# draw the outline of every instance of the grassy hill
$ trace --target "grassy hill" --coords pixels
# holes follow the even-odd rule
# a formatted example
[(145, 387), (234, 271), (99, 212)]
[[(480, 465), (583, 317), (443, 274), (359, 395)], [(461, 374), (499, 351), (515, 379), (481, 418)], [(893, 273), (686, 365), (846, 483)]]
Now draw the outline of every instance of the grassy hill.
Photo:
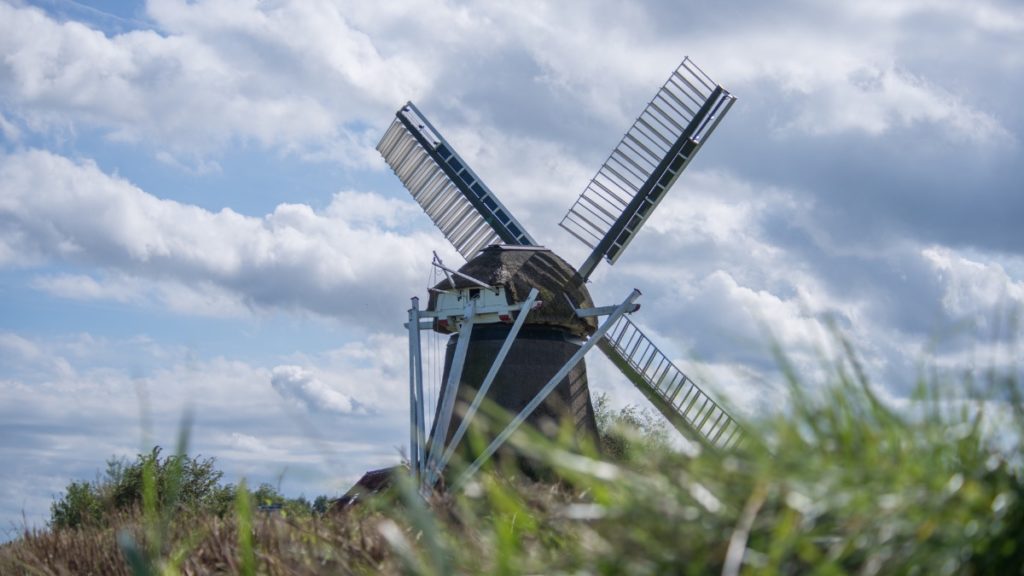
[[(328, 574), (575, 573), (614, 574), (1018, 574), (1024, 564), (1024, 487), (1021, 453), (1024, 409), (1018, 373), (991, 371), (980, 381), (967, 376), (945, 381), (939, 375), (919, 385), (910, 407), (897, 413), (878, 401), (852, 361), (837, 364), (831, 382), (812, 388), (791, 377), (791, 406), (773, 419), (745, 423), (752, 441), (736, 452), (673, 451), (650, 416), (634, 410), (604, 415), (605, 454), (572, 452), (533, 433), (516, 434), (512, 442), (520, 453), (553, 471), (559, 480), (535, 481), (516, 475), (514, 467), (497, 462), (463, 492), (422, 500), (408, 483), (400, 483), (392, 494), (342, 513), (321, 515), (301, 506), (269, 514), (260, 512), (253, 492), (238, 486), (219, 508), (186, 502), (182, 473), (188, 459), (166, 468), (162, 485), (158, 458), (140, 470), (140, 497), (132, 506), (70, 526), (30, 532), (0, 549), (0, 574)], [(647, 432), (632, 432), (621, 424), (637, 424)]]

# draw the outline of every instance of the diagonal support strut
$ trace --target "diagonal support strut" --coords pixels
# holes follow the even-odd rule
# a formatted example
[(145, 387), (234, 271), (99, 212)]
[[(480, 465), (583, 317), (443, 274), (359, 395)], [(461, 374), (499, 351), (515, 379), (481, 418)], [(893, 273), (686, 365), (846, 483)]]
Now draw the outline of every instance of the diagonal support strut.
[(463, 322), (445, 386), (445, 392), (433, 429), (434, 436), (428, 456), (426, 472), (423, 479), (423, 488), (430, 488), (437, 479), (439, 472), (437, 466), (451, 420), (458, 388), (465, 362), (474, 322), (476, 301), (470, 300), (465, 309)]
[(448, 446), (437, 469), (443, 471), (459, 443), (465, 434), (472, 419), (486, 395), (505, 359), (513, 343), (525, 321), (539, 293), (536, 288), (532, 288), (522, 306), (521, 310), (493, 362), (479, 389)]
[(523, 423), (544, 400), (551, 394), (561, 381), (583, 359), (586, 354), (631, 307), (633, 303), (641, 294), (639, 290), (634, 289), (624, 302), (619, 305), (581, 347), (535, 396), (491, 443), (483, 452), (463, 473), (454, 485), (456, 490), (460, 489), (498, 449)]

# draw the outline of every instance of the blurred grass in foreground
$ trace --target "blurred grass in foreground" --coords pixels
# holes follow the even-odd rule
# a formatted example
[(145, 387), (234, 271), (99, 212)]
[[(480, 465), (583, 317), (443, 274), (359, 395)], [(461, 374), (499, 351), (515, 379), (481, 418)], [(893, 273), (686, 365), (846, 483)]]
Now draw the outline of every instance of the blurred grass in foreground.
[[(1020, 574), (1024, 565), (1024, 484), (1020, 471), (1024, 411), (1018, 367), (990, 371), (981, 378), (932, 376), (919, 382), (910, 405), (896, 412), (879, 402), (850, 352), (833, 367), (830, 383), (808, 386), (782, 361), (789, 383), (791, 404), (780, 416), (744, 425), (753, 441), (737, 452), (673, 451), (655, 429), (640, 434), (605, 424), (617, 452), (607, 459), (577, 454), (526, 430), (512, 437), (515, 449), (557, 472), (558, 483), (535, 482), (512, 474), (499, 462), (476, 477), (463, 493), (420, 500), (410, 482), (400, 482), (396, 494), (337, 514), (259, 514), (241, 489), (233, 509), (222, 515), (175, 513), (174, 501), (158, 497), (148, 488), (140, 512), (120, 515), (112, 525), (31, 531), (0, 549), (0, 574), (190, 574), (213, 573), (270, 574), (468, 573), (731, 574)], [(634, 411), (605, 422), (646, 421)]]

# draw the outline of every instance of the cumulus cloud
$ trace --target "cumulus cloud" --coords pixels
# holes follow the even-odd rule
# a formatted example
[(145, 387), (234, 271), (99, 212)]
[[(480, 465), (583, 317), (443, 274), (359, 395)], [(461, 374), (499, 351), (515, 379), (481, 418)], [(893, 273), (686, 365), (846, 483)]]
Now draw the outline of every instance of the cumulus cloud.
[(814, 135), (827, 135), (853, 131), (863, 132), (872, 136), (880, 136), (900, 128), (922, 123), (937, 125), (953, 140), (966, 141), (975, 144), (1005, 144), (1014, 142), (1012, 134), (992, 115), (974, 108), (956, 96), (918, 76), (890, 65), (859, 62), (846, 69), (825, 68), (812, 79), (808, 78), (791, 89), (801, 95), (800, 112), (794, 119), (780, 127), (781, 130), (794, 130)]
[(179, 311), (222, 316), (238, 315), (248, 308), (282, 308), (338, 317), (374, 316), (385, 307), (402, 310), (408, 287), (416, 285), (437, 237), (409, 230), (420, 214), (414, 203), (385, 199), (370, 193), (342, 192), (320, 213), (302, 204), (282, 204), (262, 218), (246, 216), (227, 208), (215, 213), (195, 206), (155, 197), (120, 178), (106, 174), (90, 161), (76, 162), (49, 152), (34, 150), (0, 157), (0, 219), (5, 225), (0, 237), (0, 254), (16, 254), (23, 260), (67, 262), (109, 270), (104, 275), (60, 275), (38, 278), (35, 285), (52, 294), (82, 299), (103, 297), (121, 301), (135, 301), (145, 297)]
[(954, 319), (966, 317), (984, 325), (993, 320), (999, 320), (998, 316), (1005, 311), (1024, 312), (1024, 278), (1013, 278), (999, 262), (979, 262), (944, 247), (932, 246), (922, 250), (921, 255), (933, 269), (939, 282), (944, 287), (943, 306)]
[(789, 33), (767, 32), (763, 29), (749, 30), (743, 40), (752, 57), (740, 59), (728, 45), (712, 44), (712, 59), (720, 63), (718, 75), (734, 91), (759, 103), (764, 100), (777, 104), (776, 110), (766, 110), (776, 135), (797, 137), (840, 135), (850, 133), (877, 137), (910, 130), (919, 125), (931, 126), (951, 141), (993, 146), (1017, 143), (1017, 139), (1001, 119), (975, 103), (986, 100), (980, 92), (955, 93), (940, 81), (916, 72), (914, 62), (898, 59), (896, 45), (902, 40), (901, 36), (877, 38), (877, 42), (865, 43), (864, 38), (877, 23), (869, 20), (861, 26), (808, 25), (807, 21), (780, 23)]
[(352, 399), (332, 388), (301, 367), (284, 365), (275, 367), (272, 372), (271, 379), (271, 384), (276, 391), (284, 397), (294, 401), (306, 410), (335, 412), (341, 414), (348, 414), (358, 409), (357, 405)]
[[(424, 96), (464, 115), (487, 114), (511, 130), (571, 128), (559, 112), (580, 105), (600, 121), (623, 127), (682, 54), (699, 49), (698, 60), (715, 62), (715, 75), (740, 88), (762, 87), (765, 79), (801, 100), (796, 118), (783, 120), (780, 126), (818, 134), (856, 130), (879, 135), (906, 123), (923, 122), (942, 124), (955, 136), (982, 141), (1005, 140), (1010, 134), (995, 117), (897, 61), (895, 55), (905, 38), (902, 33), (879, 35), (879, 26), (910, 34), (914, 15), (938, 15), (985, 32), (1014, 30), (1024, 21), (1019, 8), (996, 2), (866, 3), (831, 11), (803, 5), (804, 19), (781, 18), (782, 9), (764, 14), (784, 32), (647, 6), (610, 8), (602, 3), (450, 6), (432, 1), (390, 9), (356, 3), (318, 1), (295, 4), (271, 4), (252, 1), (184, 3), (176, 0), (149, 1), (146, 12), (157, 30), (140, 30), (108, 36), (75, 22), (58, 22), (36, 8), (0, 5), (9, 33), (0, 44), (7, 95), (19, 117), (38, 129), (58, 129), (79, 123), (99, 127), (116, 140), (157, 142), (165, 158), (216, 150), (231, 140), (248, 141), (323, 158), (380, 165), (371, 149), (375, 133), (397, 103)], [(493, 76), (490, 62), (502, 57), (509, 79), (491, 84), (473, 81), (478, 75)], [(685, 30), (687, 38), (667, 42), (662, 35), (639, 32), (669, 27)], [(528, 88), (509, 98), (506, 81)], [(549, 97), (543, 106), (531, 92)], [(571, 30), (554, 23), (573, 21)]]
[(58, 22), (36, 8), (0, 3), (4, 34), (0, 36), (0, 90), (17, 114), (37, 130), (99, 128), (113, 140), (148, 144), (167, 154), (192, 156), (196, 151), (215, 152), (231, 141), (251, 142), (298, 152), (316, 154), (330, 153), (334, 160), (353, 163), (376, 162), (369, 145), (373, 135), (352, 126), (367, 111), (382, 112), (425, 88), (428, 80), (411, 62), (381, 56), (369, 37), (349, 25), (340, 6), (325, 1), (290, 4), (153, 1), (146, 8), (159, 30), (138, 30), (109, 36), (75, 21)]

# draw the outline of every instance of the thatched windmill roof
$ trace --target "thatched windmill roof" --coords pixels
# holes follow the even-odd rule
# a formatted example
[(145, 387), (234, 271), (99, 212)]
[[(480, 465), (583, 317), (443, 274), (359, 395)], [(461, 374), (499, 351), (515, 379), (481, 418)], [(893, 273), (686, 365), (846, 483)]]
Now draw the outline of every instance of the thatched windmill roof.
[[(597, 323), (593, 317), (582, 319), (575, 315), (575, 308), (593, 307), (593, 303), (583, 280), (571, 265), (548, 249), (537, 246), (516, 246), (494, 245), (486, 248), (460, 268), (460, 272), (490, 285), (503, 287), (510, 304), (524, 301), (532, 287), (537, 288), (543, 305), (529, 314), (526, 324), (562, 327), (579, 336), (589, 335), (596, 330)], [(452, 290), (453, 286), (446, 278), (431, 290), (428, 310), (435, 310), (438, 291)], [(453, 276), (454, 289), (477, 288), (476, 284), (464, 278)]]

